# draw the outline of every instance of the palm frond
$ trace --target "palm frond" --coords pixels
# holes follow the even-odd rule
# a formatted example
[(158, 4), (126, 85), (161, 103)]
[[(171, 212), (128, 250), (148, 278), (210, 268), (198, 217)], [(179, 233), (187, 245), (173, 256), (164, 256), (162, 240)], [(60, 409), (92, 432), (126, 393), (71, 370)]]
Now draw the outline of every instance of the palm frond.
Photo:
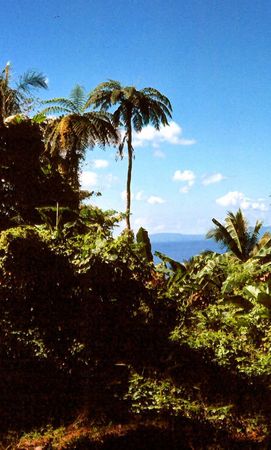
[(249, 238), (249, 251), (251, 252), (256, 245), (257, 245), (259, 238), (259, 233), (263, 223), (261, 221), (257, 221), (253, 230)]
[(221, 243), (233, 252), (238, 258), (242, 259), (242, 252), (240, 252), (239, 248), (233, 237), (227, 228), (214, 218), (213, 217), (212, 221), (216, 226), (216, 228), (209, 230), (207, 234), (206, 235), (207, 238), (213, 238), (216, 242)]
[(232, 213), (228, 213), (228, 215), (225, 220), (226, 224), (226, 228), (231, 238), (235, 243), (241, 254), (242, 252), (242, 246), (241, 241), (243, 241), (244, 231), (243, 223), (239, 221), (239, 225), (238, 227), (238, 222), (236, 222), (234, 216), (232, 216)]
[(213, 222), (217, 228), (210, 230), (207, 234), (207, 238), (212, 238), (219, 242), (223, 243), (227, 247), (241, 260), (245, 261), (259, 249), (259, 234), (262, 224), (261, 222), (257, 221), (253, 230), (251, 231), (247, 220), (240, 209), (234, 214), (233, 212), (228, 212), (225, 221), (225, 226), (213, 218)]

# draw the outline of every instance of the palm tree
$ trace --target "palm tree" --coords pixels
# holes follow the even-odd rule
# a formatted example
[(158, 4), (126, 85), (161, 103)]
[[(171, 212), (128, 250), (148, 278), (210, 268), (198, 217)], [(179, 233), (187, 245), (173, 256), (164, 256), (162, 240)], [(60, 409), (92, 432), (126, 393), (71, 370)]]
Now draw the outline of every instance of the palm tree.
[(45, 144), (46, 148), (57, 163), (63, 176), (65, 176), (75, 191), (79, 192), (80, 187), (79, 180), (79, 171), (80, 161), (84, 158), (86, 147), (92, 147), (97, 143), (102, 146), (110, 144), (117, 144), (119, 137), (117, 132), (110, 120), (110, 115), (103, 112), (88, 111), (87, 96), (84, 88), (77, 84), (72, 90), (69, 98), (56, 98), (43, 102), (48, 105), (40, 114), (44, 114), (61, 115), (47, 120), (47, 125), (45, 129)]
[(133, 130), (137, 132), (141, 131), (144, 126), (150, 123), (159, 131), (161, 125), (168, 125), (168, 118), (171, 118), (172, 107), (169, 100), (157, 90), (149, 87), (139, 90), (132, 86), (122, 86), (118, 81), (108, 80), (110, 81), (99, 84), (90, 95), (87, 105), (93, 105), (103, 111), (108, 111), (112, 107), (116, 107), (112, 114), (112, 118), (113, 124), (117, 127), (123, 127), (125, 131), (122, 140), (119, 145), (119, 154), (122, 159), (125, 142), (127, 143), (128, 155), (128, 165), (126, 191), (126, 219), (127, 229), (131, 230), (130, 222), (131, 200), (131, 181), (133, 153), (132, 138)]
[(235, 214), (229, 211), (225, 220), (225, 225), (222, 225), (220, 222), (213, 218), (212, 220), (216, 227), (208, 231), (206, 237), (214, 239), (216, 242), (220, 243), (230, 251), (236, 255), (240, 260), (245, 261), (249, 259), (259, 240), (259, 232), (262, 226), (262, 222), (257, 221), (253, 229), (249, 228), (248, 222), (239, 208)]
[(25, 107), (29, 108), (33, 99), (29, 97), (33, 89), (42, 88), (47, 89), (47, 84), (46, 77), (41, 73), (36, 72), (32, 70), (29, 70), (21, 76), (19, 77), (18, 81), (14, 83), (14, 87), (10, 86), (11, 78), (11, 70), (10, 65), (8, 62), (0, 75), (0, 124), (9, 116), (20, 113)]

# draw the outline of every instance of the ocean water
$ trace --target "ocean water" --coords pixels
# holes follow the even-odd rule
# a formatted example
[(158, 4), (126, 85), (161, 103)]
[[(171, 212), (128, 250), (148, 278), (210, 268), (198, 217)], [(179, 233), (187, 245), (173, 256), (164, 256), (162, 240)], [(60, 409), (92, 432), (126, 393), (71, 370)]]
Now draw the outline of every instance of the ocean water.
[[(189, 259), (193, 256), (197, 255), (204, 251), (210, 250), (219, 253), (223, 253), (221, 246), (216, 243), (205, 239), (200, 240), (196, 240), (169, 242), (151, 242), (152, 248), (152, 252), (158, 251), (175, 260), (181, 262)], [(160, 262), (159, 258), (155, 257), (155, 263)]]

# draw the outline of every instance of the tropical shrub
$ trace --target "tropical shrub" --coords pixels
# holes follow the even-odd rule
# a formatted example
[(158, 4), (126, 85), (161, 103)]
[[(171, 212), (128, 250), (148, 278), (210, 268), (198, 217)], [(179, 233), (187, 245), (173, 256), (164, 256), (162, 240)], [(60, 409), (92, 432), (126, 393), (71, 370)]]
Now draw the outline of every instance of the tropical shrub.
[[(121, 410), (121, 404), (116, 410), (115, 404), (123, 397), (122, 393), (126, 386), (127, 368), (132, 360), (137, 365), (146, 354), (145, 348), (141, 349), (141, 339), (148, 335), (146, 324), (148, 320), (150, 298), (149, 289), (145, 285), (151, 274), (151, 270), (140, 258), (140, 250), (136, 244), (130, 244), (130, 236), (125, 234), (114, 240), (108, 230), (109, 223), (117, 221), (108, 213), (96, 226), (93, 233), (94, 223), (90, 223), (90, 233), (71, 235), (71, 228), (67, 228), (69, 236), (55, 234), (41, 227), (15, 227), (1, 233), (0, 242), (1, 346), (0, 351), (6, 367), (1, 376), (1, 385), (7, 387), (0, 392), (7, 417), (5, 426), (11, 419), (16, 399), (20, 402), (14, 419), (16, 424), (42, 421), (51, 416), (66, 417), (65, 402), (70, 405), (68, 414), (75, 414), (76, 408), (87, 409), (91, 415), (97, 414), (97, 407), (117, 416), (117, 409)], [(28, 395), (28, 415), (24, 412)], [(29, 394), (33, 384), (37, 388)], [(11, 407), (10, 411), (6, 407), (8, 403)], [(99, 214), (95, 208), (94, 216)], [(99, 212), (100, 220), (103, 213)]]

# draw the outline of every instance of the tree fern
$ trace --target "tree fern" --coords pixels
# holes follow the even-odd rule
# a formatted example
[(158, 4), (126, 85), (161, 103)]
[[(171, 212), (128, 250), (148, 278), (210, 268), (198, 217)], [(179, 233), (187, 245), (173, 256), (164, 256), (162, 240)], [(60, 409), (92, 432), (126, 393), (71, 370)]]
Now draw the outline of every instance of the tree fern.
[(70, 183), (75, 190), (79, 192), (79, 166), (85, 154), (86, 148), (93, 148), (96, 144), (103, 146), (117, 143), (119, 138), (117, 131), (112, 123), (110, 114), (103, 112), (88, 111), (87, 97), (85, 89), (81, 85), (76, 85), (72, 90), (69, 98), (56, 98), (45, 101), (43, 105), (48, 105), (40, 113), (50, 115), (57, 115), (58, 117), (51, 119), (47, 124), (45, 131), (45, 141), (46, 149), (57, 162), (60, 170), (63, 176), (67, 177)]
[[(119, 153), (122, 158), (123, 155), (124, 145), (127, 144), (128, 156), (128, 164), (126, 188), (127, 197), (126, 210), (126, 219), (127, 229), (131, 229), (130, 222), (131, 198), (131, 182), (133, 151), (132, 139), (133, 131), (140, 132), (145, 125), (152, 124), (158, 131), (161, 125), (168, 125), (168, 118), (171, 118), (172, 107), (169, 100), (157, 90), (148, 87), (138, 91), (134, 86), (122, 86), (119, 81), (109, 80), (98, 85), (91, 93), (87, 102), (88, 106), (93, 105), (101, 111), (112, 111), (112, 121), (115, 126), (124, 128), (124, 135), (119, 144)], [(112, 110), (115, 105), (115, 109)]]

